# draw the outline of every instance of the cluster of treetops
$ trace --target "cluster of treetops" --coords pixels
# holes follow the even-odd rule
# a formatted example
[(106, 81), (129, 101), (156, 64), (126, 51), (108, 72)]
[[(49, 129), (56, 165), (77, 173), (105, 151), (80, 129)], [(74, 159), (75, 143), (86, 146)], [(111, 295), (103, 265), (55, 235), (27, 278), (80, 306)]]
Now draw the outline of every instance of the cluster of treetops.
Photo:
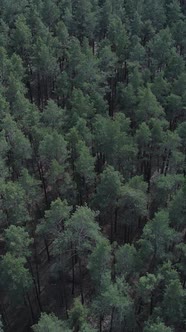
[[(0, 304), (1, 316), (0, 331), (15, 331), (14, 324), (5, 309), (8, 303), (21, 318), (23, 323), (28, 318), (32, 331), (39, 332), (102, 332), (181, 332), (186, 330), (186, 179), (186, 72), (185, 68), (186, 50), (186, 0), (0, 0), (0, 199), (0, 225), (1, 243), (0, 276)], [(43, 285), (51, 272), (62, 298), (63, 304), (57, 313), (51, 299), (43, 302)], [(46, 250), (48, 261), (43, 272), (38, 253), (41, 246)], [(27, 316), (20, 314), (28, 306)], [(33, 314), (37, 305), (39, 314)]]

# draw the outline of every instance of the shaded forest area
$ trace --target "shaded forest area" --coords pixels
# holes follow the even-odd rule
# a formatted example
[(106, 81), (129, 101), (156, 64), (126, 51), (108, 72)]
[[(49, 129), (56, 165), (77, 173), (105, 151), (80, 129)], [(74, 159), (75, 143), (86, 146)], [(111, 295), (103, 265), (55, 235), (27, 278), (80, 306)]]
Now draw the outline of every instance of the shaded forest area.
[(186, 72), (185, 68), (186, 52), (186, 0), (0, 0), (0, 256), (0, 331), (9, 332), (180, 332), (186, 331), (186, 102)]

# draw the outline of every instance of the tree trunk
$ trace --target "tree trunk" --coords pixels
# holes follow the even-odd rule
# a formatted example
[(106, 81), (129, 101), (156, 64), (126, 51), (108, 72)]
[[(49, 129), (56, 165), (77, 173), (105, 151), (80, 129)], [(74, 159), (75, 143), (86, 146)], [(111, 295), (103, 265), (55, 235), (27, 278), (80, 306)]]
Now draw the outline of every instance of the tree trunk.
[(81, 260), (79, 257), (79, 270), (80, 282), (80, 286), (81, 300), (82, 304), (84, 304), (84, 295), (83, 286), (83, 282), (82, 267)]
[(115, 208), (114, 222), (114, 232), (116, 235), (117, 231), (117, 220), (118, 214), (118, 210), (119, 209)]
[(99, 324), (99, 332), (102, 332), (102, 323), (103, 319), (102, 315), (100, 315)]
[(40, 311), (41, 313), (42, 309), (42, 305), (41, 305), (39, 293), (37, 285), (34, 274), (32, 266), (30, 259), (27, 259), (28, 264), (30, 268), (30, 273), (31, 271), (32, 278), (34, 285), (34, 287), (35, 291), (38, 304)]
[(171, 151), (169, 151), (169, 152), (166, 163), (164, 174), (166, 177), (168, 169), (169, 165), (170, 158), (171, 154)]
[(110, 242), (113, 243), (113, 234), (114, 230), (113, 215), (113, 210), (111, 207), (110, 216), (111, 220), (110, 229)]
[(37, 87), (38, 95), (38, 107), (40, 107), (41, 101), (41, 95), (40, 80), (40, 76), (38, 73), (37, 77), (37, 81), (38, 89)]
[(38, 162), (37, 164), (38, 168), (38, 170), (41, 182), (42, 182), (44, 193), (46, 206), (48, 207), (49, 203), (48, 205), (48, 201), (47, 194), (45, 181), (42, 167), (41, 163)]
[[(35, 318), (34, 313), (30, 299), (29, 295), (27, 292), (26, 295), (25, 302), (28, 303), (28, 306), (30, 310), (32, 322), (33, 324), (35, 322)], [(27, 302), (26, 300), (27, 298)]]
[(112, 332), (113, 327), (113, 323), (114, 317), (115, 308), (113, 306), (111, 316), (110, 326), (110, 330), (108, 331)]
[(152, 293), (150, 304), (150, 315), (152, 315), (153, 311), (153, 295)]
[(45, 248), (46, 250), (48, 262), (50, 262), (50, 255), (48, 243), (46, 238), (44, 237)]
[(74, 251), (72, 246), (72, 242), (71, 244), (72, 255), (71, 259), (72, 267), (72, 292), (71, 290), (72, 295), (74, 295), (75, 287), (75, 278), (74, 263)]
[(41, 290), (40, 289), (40, 278), (39, 271), (38, 260), (37, 251), (36, 240), (34, 236), (34, 255), (35, 259), (36, 273), (37, 281), (38, 291), (40, 295)]
[(64, 296), (65, 308), (67, 320), (69, 318), (68, 311), (68, 303), (67, 299), (66, 286), (66, 281), (64, 273), (62, 271), (61, 276), (61, 277), (63, 288), (63, 292)]

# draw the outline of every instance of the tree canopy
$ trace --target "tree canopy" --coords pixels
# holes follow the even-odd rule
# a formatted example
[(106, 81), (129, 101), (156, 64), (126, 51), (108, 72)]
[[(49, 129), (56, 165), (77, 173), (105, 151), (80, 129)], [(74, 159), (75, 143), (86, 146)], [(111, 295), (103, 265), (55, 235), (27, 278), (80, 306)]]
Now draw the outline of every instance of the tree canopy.
[(186, 328), (186, 127), (186, 0), (16, 0), (0, 0), (0, 262), (0, 329), (9, 332), (17, 331), (54, 332), (184, 332)]

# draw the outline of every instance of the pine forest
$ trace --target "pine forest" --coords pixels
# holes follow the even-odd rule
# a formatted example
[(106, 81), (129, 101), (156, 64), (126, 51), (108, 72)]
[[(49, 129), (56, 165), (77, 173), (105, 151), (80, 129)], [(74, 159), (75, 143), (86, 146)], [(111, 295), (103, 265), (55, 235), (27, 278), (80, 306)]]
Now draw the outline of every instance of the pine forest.
[(0, 332), (186, 332), (186, 0), (0, 0)]

